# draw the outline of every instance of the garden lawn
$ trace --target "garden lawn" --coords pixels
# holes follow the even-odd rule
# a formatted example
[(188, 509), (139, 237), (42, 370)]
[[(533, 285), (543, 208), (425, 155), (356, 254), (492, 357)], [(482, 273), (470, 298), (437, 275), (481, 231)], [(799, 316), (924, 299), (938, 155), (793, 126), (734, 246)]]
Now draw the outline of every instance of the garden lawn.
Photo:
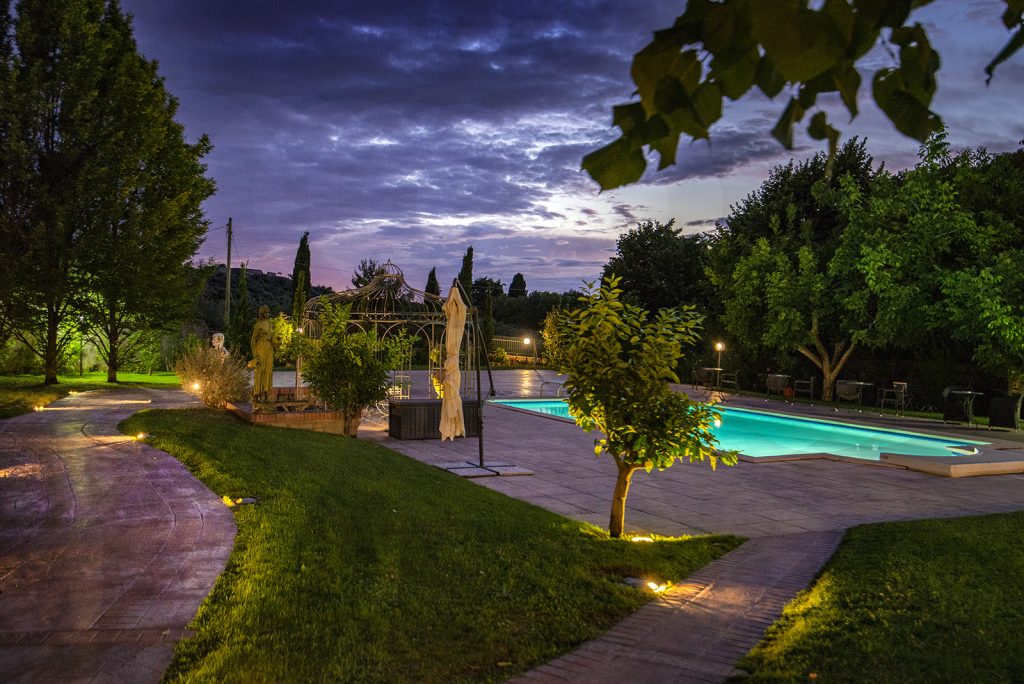
[(1024, 512), (965, 518), (879, 524), (852, 528), (814, 586), (793, 601), (762, 642), (738, 664), (753, 674), (742, 682), (912, 682), (1024, 682), (1024, 519)]
[(107, 375), (105, 371), (86, 373), (82, 375), (58, 376), (59, 385), (44, 385), (40, 375), (16, 375), (0, 376), (0, 419), (31, 412), (35, 406), (45, 406), (67, 395), (71, 392), (122, 386), (131, 386), (165, 388), (178, 386), (179, 382), (176, 375), (170, 372), (147, 374), (118, 373), (119, 382), (115, 384), (107, 382)]
[(739, 544), (740, 538), (719, 536), (636, 543), (608, 538), (607, 533), (492, 491), (369, 442), (318, 433), (251, 426), (222, 411), (143, 411), (120, 426), (127, 434), (148, 433), (147, 442), (176, 456), (219, 496), (258, 498), (259, 504), (234, 507), (238, 533), (230, 562), (194, 621), (195, 636), (180, 642), (166, 679), (192, 681), (332, 681), (439, 682), (500, 680), (540, 664), (600, 634), (653, 597), (650, 592), (623, 585), (624, 576), (677, 581)]

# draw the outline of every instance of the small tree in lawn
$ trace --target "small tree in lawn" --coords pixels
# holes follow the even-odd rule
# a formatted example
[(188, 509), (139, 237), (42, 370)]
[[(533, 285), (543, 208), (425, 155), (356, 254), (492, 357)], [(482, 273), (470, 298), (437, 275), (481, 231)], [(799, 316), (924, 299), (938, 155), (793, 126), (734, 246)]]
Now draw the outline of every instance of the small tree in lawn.
[(303, 374), (315, 394), (330, 408), (342, 414), (344, 436), (356, 437), (363, 411), (370, 405), (387, 398), (388, 371), (398, 364), (411, 348), (411, 338), (404, 335), (380, 340), (373, 331), (350, 331), (348, 327), (350, 311), (348, 306), (326, 306), (322, 312), (323, 332), (320, 340), (307, 342), (303, 370)]
[(652, 319), (644, 309), (620, 301), (619, 278), (610, 274), (598, 288), (592, 282), (580, 300), (583, 307), (562, 316), (558, 329), (565, 352), (560, 370), (568, 374), (569, 412), (585, 431), (601, 431), (605, 437), (595, 440), (595, 454), (610, 453), (618, 469), (609, 524), (610, 535), (616, 539), (623, 533), (626, 499), (633, 474), (639, 469), (666, 469), (677, 460), (708, 461), (714, 470), (719, 460), (728, 465), (737, 463), (735, 452), (716, 452), (711, 427), (718, 416), (712, 406), (690, 401), (687, 395), (673, 391), (668, 383), (679, 383), (675, 370), (685, 347), (696, 343), (701, 319), (690, 307), (661, 309)]

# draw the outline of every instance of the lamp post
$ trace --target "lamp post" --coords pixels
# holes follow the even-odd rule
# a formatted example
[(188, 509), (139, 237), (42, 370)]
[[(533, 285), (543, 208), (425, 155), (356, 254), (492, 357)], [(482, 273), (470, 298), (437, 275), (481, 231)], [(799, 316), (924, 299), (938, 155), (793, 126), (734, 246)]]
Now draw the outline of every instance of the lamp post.
[[(527, 354), (523, 355), (529, 357), (529, 348), (532, 342), (532, 340), (529, 336), (525, 336), (522, 340), (523, 344), (526, 348)], [(533, 355), (535, 362), (536, 360), (536, 352), (535, 347)]]
[(725, 348), (724, 342), (719, 341), (715, 343), (714, 347), (717, 353), (716, 374), (716, 387), (720, 388), (720, 380), (722, 369), (721, 356)]

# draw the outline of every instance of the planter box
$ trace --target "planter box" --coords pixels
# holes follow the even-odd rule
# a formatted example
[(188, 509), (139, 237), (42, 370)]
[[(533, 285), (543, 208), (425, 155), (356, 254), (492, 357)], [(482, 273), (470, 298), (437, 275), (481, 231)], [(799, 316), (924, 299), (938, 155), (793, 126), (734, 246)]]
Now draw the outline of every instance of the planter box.
[[(417, 400), (389, 400), (389, 413), (388, 430), (391, 437), (402, 440), (425, 439), (440, 439), (439, 427), (441, 418), (441, 399)], [(467, 437), (478, 437), (478, 428), (479, 406), (475, 400), (463, 399), (463, 411)]]

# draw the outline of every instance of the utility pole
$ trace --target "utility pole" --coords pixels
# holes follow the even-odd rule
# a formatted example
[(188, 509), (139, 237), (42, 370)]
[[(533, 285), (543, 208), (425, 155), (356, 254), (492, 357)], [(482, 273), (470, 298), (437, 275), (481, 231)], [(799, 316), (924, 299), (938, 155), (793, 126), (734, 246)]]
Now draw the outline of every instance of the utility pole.
[(232, 234), (232, 219), (230, 216), (227, 223), (227, 256), (226, 269), (224, 313), (224, 328), (226, 332), (230, 322), (231, 279), (231, 256)]

